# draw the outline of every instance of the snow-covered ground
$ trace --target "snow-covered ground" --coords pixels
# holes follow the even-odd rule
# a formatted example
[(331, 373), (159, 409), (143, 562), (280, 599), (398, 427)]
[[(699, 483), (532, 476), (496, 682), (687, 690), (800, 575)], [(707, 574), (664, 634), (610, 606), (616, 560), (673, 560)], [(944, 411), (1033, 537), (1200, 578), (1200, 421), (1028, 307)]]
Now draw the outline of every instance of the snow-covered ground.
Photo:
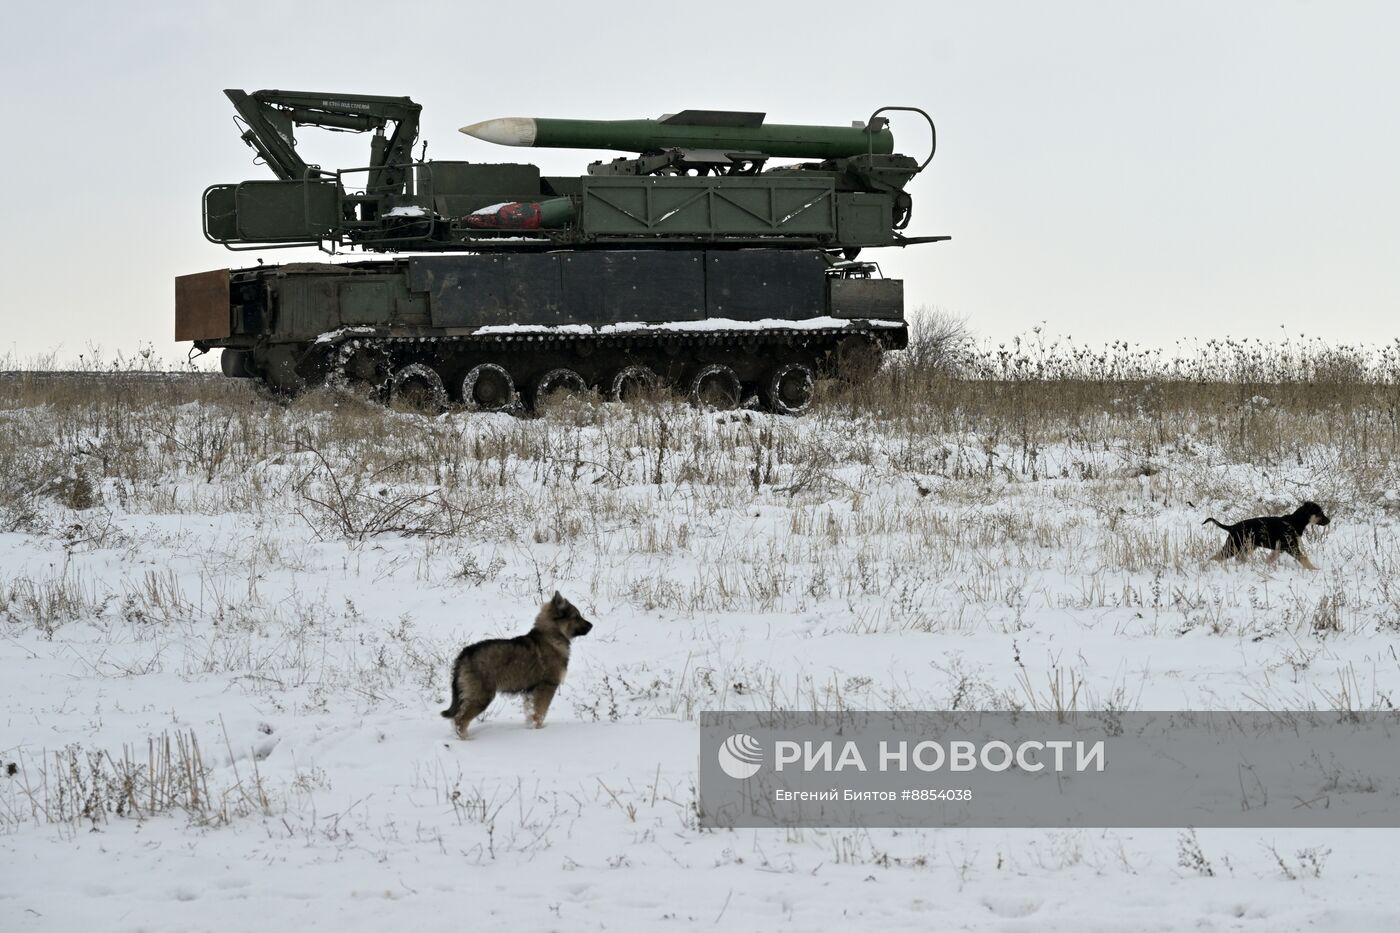
[[(746, 709), (1389, 709), (1400, 686), (1394, 438), (1360, 463), (1354, 429), (1325, 437), (1326, 413), (1297, 414), (1253, 397), (1228, 410), (1192, 412), (1132, 400), (1093, 415), (1057, 415), (1033, 426), (972, 411), (940, 421), (862, 415), (833, 406), (797, 420), (658, 405), (564, 406), (539, 419), (457, 414), (429, 418), (316, 395), (283, 408), (234, 386), (13, 391), (0, 406), (0, 921), (5, 930), (616, 929), (1382, 930), (1396, 926), (1392, 831), (700, 830), (694, 814), (699, 711)], [(528, 730), (518, 705), (499, 700), (464, 743), (443, 718), (450, 660), (466, 641), (524, 632), (540, 602), (557, 587), (593, 620), (542, 731)], [(1208, 562), (1222, 535), (1200, 521), (1287, 510), (1306, 497), (1325, 503), (1335, 522), (1306, 545), (1321, 569)]]

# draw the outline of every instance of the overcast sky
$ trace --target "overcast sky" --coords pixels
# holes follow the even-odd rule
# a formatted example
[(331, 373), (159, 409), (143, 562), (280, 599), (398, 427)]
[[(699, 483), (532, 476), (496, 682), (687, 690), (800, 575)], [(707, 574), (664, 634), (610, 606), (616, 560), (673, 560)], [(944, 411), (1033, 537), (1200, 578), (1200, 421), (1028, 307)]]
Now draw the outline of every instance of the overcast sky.
[[(243, 2), (233, 3), (15, 3), (6, 8), (5, 96), (1, 244), (5, 329), (0, 354), (76, 356), (89, 343), (127, 351), (146, 341), (172, 357), (173, 277), (188, 272), (253, 263), (258, 254), (228, 252), (201, 237), (200, 196), (208, 184), (271, 177), (239, 139), (223, 88), (267, 88), (407, 95), (422, 104), (429, 158), (516, 162), (528, 152), (492, 146), (455, 132), (463, 124), (497, 116), (632, 118), (691, 108), (764, 110), (774, 122), (845, 124), (889, 103), (924, 107), (938, 121), (939, 154), (910, 188), (916, 201), (911, 234), (952, 234), (951, 243), (865, 253), (905, 280), (909, 307), (935, 306), (967, 318), (979, 334), (1001, 339), (1039, 324), (1082, 341), (1124, 339), (1168, 347), (1181, 338), (1318, 334), (1337, 342), (1394, 340), (1400, 301), (1400, 5), (1381, 3), (790, 3), (706, 4)], [(304, 158), (330, 166), (365, 164), (368, 138), (306, 131), (300, 137)], [(579, 174), (598, 153), (532, 150), (527, 155), (552, 174)], [(922, 157), (928, 136), (917, 120), (895, 117), (897, 150)], [(318, 258), (313, 250), (262, 253), (268, 262)]]

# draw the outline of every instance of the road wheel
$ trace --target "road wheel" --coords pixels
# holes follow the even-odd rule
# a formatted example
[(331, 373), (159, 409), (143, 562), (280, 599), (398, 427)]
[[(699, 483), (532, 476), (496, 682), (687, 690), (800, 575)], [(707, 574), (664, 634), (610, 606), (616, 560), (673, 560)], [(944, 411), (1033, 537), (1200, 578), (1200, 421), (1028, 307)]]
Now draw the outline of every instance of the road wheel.
[(468, 409), (473, 411), (496, 412), (507, 410), (516, 405), (517, 395), (513, 379), (505, 367), (492, 363), (482, 363), (472, 368), (463, 378), (460, 389), (461, 400)]
[(425, 364), (413, 363), (398, 369), (390, 378), (388, 388), (388, 402), (390, 406), (401, 410), (438, 415), (447, 408), (448, 396), (440, 376), (435, 370)]
[(390, 362), (386, 353), (379, 347), (363, 344), (356, 339), (339, 346), (331, 355), (327, 363), (326, 383), (330, 388), (340, 391), (349, 390), (351, 386), (368, 387), (371, 393), (377, 393), (386, 389), (390, 374)]
[(732, 368), (723, 364), (710, 364), (700, 369), (691, 380), (688, 395), (692, 403), (703, 408), (719, 410), (729, 410), (738, 407), (742, 399), (742, 383)]
[(801, 414), (810, 406), (815, 382), (815, 375), (811, 367), (805, 363), (794, 362), (778, 365), (760, 385), (760, 394), (767, 409), (777, 414), (794, 415)]
[(571, 369), (561, 367), (549, 370), (536, 379), (531, 395), (532, 406), (538, 409), (553, 396), (560, 396), (569, 394), (582, 395), (588, 391), (587, 383), (580, 374)]
[(612, 381), (609, 396), (612, 401), (627, 401), (639, 399), (655, 393), (660, 385), (660, 380), (656, 373), (646, 366), (638, 364), (632, 364), (624, 367), (617, 372)]

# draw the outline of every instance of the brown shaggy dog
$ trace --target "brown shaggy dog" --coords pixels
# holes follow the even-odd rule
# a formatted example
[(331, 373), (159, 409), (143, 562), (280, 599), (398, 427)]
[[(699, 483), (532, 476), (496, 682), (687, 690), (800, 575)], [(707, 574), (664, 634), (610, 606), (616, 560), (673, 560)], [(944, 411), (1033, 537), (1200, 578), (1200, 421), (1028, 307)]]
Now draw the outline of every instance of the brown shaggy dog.
[(484, 711), (498, 692), (527, 695), (528, 718), (533, 728), (541, 727), (555, 692), (564, 678), (569, 658), (571, 639), (588, 634), (592, 626), (573, 605), (556, 591), (550, 601), (542, 606), (529, 633), (509, 639), (490, 639), (474, 643), (462, 649), (453, 666), (451, 705), (440, 714), (453, 720), (458, 736), (465, 740), (469, 723)]

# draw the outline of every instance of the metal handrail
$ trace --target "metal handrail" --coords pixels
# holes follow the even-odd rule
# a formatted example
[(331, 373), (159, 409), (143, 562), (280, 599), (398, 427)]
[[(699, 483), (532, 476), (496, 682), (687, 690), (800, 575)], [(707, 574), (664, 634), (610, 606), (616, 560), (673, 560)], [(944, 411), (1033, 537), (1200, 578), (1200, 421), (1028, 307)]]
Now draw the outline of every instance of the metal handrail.
[(869, 145), (868, 154), (873, 156), (873, 141), (874, 133), (871, 129), (876, 118), (880, 114), (887, 111), (898, 111), (913, 112), (923, 116), (930, 127), (931, 137), (931, 146), (929, 155), (919, 166), (919, 171), (923, 171), (931, 161), (936, 151), (937, 140), (936, 135), (936, 128), (933, 121), (926, 111), (916, 107), (902, 106), (886, 106), (878, 109), (872, 114), (867, 124), (867, 132)]

